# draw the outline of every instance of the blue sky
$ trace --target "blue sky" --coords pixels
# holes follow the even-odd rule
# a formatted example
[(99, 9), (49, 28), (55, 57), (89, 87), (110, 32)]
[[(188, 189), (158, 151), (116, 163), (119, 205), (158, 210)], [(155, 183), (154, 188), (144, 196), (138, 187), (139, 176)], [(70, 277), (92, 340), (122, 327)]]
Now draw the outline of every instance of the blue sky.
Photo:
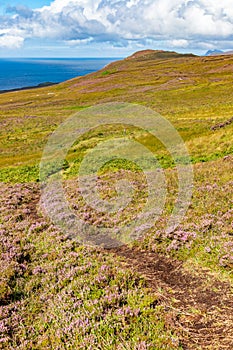
[(93, 0), (4, 0), (0, 1), (0, 57), (123, 57), (136, 51), (148, 48), (156, 49), (173, 50), (180, 52), (191, 52), (201, 54), (210, 49), (233, 50), (233, 7), (232, 0)]
[(47, 5), (48, 5), (53, 1), (49, 0), (11, 0), (2, 0), (4, 1), (0, 1), (0, 9), (1, 13), (4, 13), (7, 7), (12, 6), (23, 5), (33, 9)]

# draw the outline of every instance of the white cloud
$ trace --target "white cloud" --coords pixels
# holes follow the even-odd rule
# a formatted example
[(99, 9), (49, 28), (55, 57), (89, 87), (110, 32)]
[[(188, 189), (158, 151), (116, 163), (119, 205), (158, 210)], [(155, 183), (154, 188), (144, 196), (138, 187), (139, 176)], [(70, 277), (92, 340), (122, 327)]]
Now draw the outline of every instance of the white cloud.
[[(25, 38), (48, 38), (65, 42), (73, 45), (82, 43), (97, 42), (109, 42), (116, 46), (124, 46), (134, 41), (136, 45), (150, 41), (158, 44), (162, 41), (168, 43), (174, 48), (194, 48), (215, 45), (221, 47), (221, 43), (226, 41), (233, 46), (233, 11), (232, 0), (223, 0), (219, 2), (215, 0), (55, 0), (50, 5), (34, 10), (28, 10), (24, 7), (12, 7), (8, 15), (0, 18), (0, 31), (3, 35), (0, 39), (0, 46), (5, 46), (7, 35), (9, 36), (9, 46), (19, 47), (23, 42)], [(20, 30), (20, 34), (9, 34), (9, 30), (15, 33)]]
[(93, 38), (88, 38), (87, 39), (79, 40), (80, 39), (73, 40), (69, 40), (65, 42), (70, 46), (77, 46), (81, 44), (87, 44), (93, 41)]
[(188, 40), (182, 39), (175, 40), (177, 39), (175, 39), (170, 41), (169, 40), (168, 44), (173, 47), (184, 48), (188, 47), (189, 43)]
[(20, 36), (15, 36), (6, 34), (0, 35), (0, 47), (4, 48), (13, 49), (17, 48), (16, 49), (21, 47), (25, 39)]

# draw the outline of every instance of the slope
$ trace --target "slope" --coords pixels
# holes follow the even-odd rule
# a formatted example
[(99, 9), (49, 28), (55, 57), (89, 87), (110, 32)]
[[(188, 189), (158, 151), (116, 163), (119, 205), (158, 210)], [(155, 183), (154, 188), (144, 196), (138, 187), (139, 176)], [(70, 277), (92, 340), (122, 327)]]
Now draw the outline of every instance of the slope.
[[(56, 86), (8, 93), (0, 95), (1, 149), (0, 159), (1, 201), (0, 234), (1, 271), (0, 288), (0, 348), (9, 349), (149, 349), (232, 349), (233, 343), (232, 310), (232, 275), (233, 257), (232, 225), (233, 217), (232, 186), (232, 145), (233, 137), (231, 120), (233, 107), (232, 84), (233, 56), (193, 57), (171, 53), (149, 51), (112, 63), (98, 72), (62, 83)], [(69, 239), (57, 229), (45, 214), (40, 202), (40, 190), (38, 182), (38, 167), (41, 155), (49, 135), (64, 120), (75, 113), (92, 105), (113, 101), (137, 103), (151, 108), (160, 113), (172, 123), (182, 136), (189, 150), (194, 168), (194, 188), (191, 205), (181, 224), (174, 232), (167, 233), (165, 228), (177, 195), (177, 174), (170, 156), (164, 147), (139, 130), (131, 129), (97, 128), (76, 142), (69, 151), (64, 168), (64, 189), (72, 209), (76, 215), (89, 214), (84, 217), (88, 223), (101, 226), (108, 223), (108, 217), (89, 210), (82, 199), (76, 179), (77, 171), (86, 152), (103, 140), (127, 134), (133, 139), (140, 141), (154, 151), (164, 170), (168, 192), (165, 208), (158, 221), (141, 240), (130, 245), (110, 250), (82, 246), (74, 239)], [(115, 181), (124, 178), (134, 180), (137, 190), (130, 210), (123, 212), (123, 217), (116, 218), (126, 225), (141, 209), (142, 197), (146, 193), (140, 170), (116, 163), (99, 174), (98, 181), (103, 199), (112, 199), (115, 195)]]

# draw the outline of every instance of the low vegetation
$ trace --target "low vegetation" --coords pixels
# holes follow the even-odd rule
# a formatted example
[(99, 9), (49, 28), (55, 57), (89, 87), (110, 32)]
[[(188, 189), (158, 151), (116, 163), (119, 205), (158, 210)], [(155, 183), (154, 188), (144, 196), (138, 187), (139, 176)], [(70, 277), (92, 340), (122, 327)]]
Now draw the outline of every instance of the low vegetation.
[[(112, 63), (98, 72), (49, 87), (1, 94), (0, 130), (0, 176), (1, 186), (0, 247), (1, 265), (0, 288), (0, 349), (139, 349), (233, 349), (233, 304), (232, 300), (233, 232), (232, 170), (233, 166), (233, 125), (230, 121), (233, 114), (232, 75), (233, 55), (202, 57), (172, 53), (155, 52), (149, 50), (120, 61)], [(138, 129), (122, 126), (116, 129), (111, 126), (94, 129), (74, 143), (67, 156), (63, 168), (63, 183), (70, 205), (75, 213), (84, 217), (85, 221), (96, 226), (126, 224), (134, 219), (143, 206), (147, 193), (141, 170), (125, 160), (110, 163), (100, 170), (98, 178), (102, 199), (111, 199), (116, 196), (115, 181), (123, 178), (134, 179), (135, 196), (127, 209), (121, 212), (121, 217), (109, 217), (90, 210), (80, 194), (75, 176), (86, 153), (101, 141), (125, 135), (142, 143), (154, 152), (165, 174), (168, 188), (168, 194), (164, 211), (155, 225), (142, 239), (129, 245), (109, 250), (80, 245), (75, 238), (71, 239), (59, 231), (44, 213), (40, 200), (39, 165), (43, 149), (50, 134), (67, 118), (77, 112), (94, 105), (113, 101), (135, 103), (149, 107), (167, 118), (182, 136), (189, 151), (194, 170), (194, 187), (192, 200), (185, 218), (174, 232), (166, 233), (165, 228), (177, 194), (177, 173), (172, 158), (165, 148), (149, 134)]]

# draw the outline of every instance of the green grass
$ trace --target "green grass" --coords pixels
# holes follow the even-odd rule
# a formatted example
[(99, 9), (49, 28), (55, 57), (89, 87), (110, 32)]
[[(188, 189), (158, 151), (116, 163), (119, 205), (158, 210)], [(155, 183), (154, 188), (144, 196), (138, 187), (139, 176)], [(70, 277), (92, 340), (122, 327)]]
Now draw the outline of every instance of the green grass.
[(107, 76), (115, 73), (118, 71), (115, 69), (111, 69), (113, 70), (106, 70), (101, 72), (102, 77), (103, 76)]
[[(190, 57), (171, 53), (164, 55), (159, 53), (113, 63), (101, 71), (57, 85), (33, 90), (14, 92), (0, 95), (1, 110), (0, 115), (0, 179), (1, 183), (0, 252), (3, 256), (0, 283), (0, 301), (5, 307), (4, 324), (0, 323), (4, 334), (0, 338), (3, 349), (89, 349), (139, 349), (182, 349), (173, 327), (166, 324), (166, 308), (157, 305), (158, 295), (148, 289), (143, 278), (125, 267), (120, 260), (101, 250), (81, 246), (74, 240), (69, 240), (57, 230), (45, 215), (42, 208), (36, 213), (35, 206), (39, 207), (39, 163), (48, 138), (59, 125), (73, 114), (95, 105), (108, 102), (121, 102), (136, 103), (160, 113), (172, 123), (182, 137), (188, 149), (194, 168), (194, 191), (188, 212), (177, 230), (171, 234), (166, 234), (164, 229), (175, 202), (177, 191), (177, 175), (173, 159), (164, 146), (150, 134), (142, 130), (123, 125), (98, 127), (82, 136), (71, 146), (63, 165), (63, 179), (67, 197), (73, 210), (84, 214), (88, 212), (88, 208), (78, 194), (76, 178), (82, 160), (88, 152), (102, 141), (123, 137), (140, 142), (154, 153), (165, 174), (168, 191), (165, 209), (159, 220), (142, 240), (134, 243), (141, 248), (183, 261), (187, 271), (201, 274), (206, 267), (214, 278), (226, 281), (232, 286), (233, 279), (232, 238), (232, 180), (233, 124), (214, 131), (210, 128), (233, 117), (232, 71), (233, 56), (219, 57)], [(128, 224), (144, 206), (147, 192), (140, 167), (125, 159), (116, 159), (101, 168), (98, 175), (107, 182), (101, 191), (102, 198), (108, 200), (117, 196), (115, 182), (125, 176), (135, 181), (135, 195), (128, 209), (122, 211), (122, 222)], [(105, 223), (112, 219), (104, 215), (100, 218), (91, 212), (90, 222)]]
[[(158, 59), (149, 59), (145, 62), (138, 61), (137, 59), (125, 60), (113, 63), (105, 70), (55, 86), (32, 90), (3, 94), (0, 97), (1, 110), (0, 115), (0, 121), (3, 126), (0, 133), (0, 146), (2, 151), (0, 157), (1, 178), (5, 181), (17, 181), (14, 173), (19, 172), (18, 179), (24, 178), (24, 166), (34, 167), (39, 163), (43, 148), (49, 136), (61, 122), (74, 113), (95, 104), (112, 101), (129, 102), (142, 104), (160, 113), (172, 122), (186, 142), (193, 162), (204, 161), (220, 158), (225, 155), (232, 153), (232, 124), (223, 130), (211, 131), (211, 126), (228, 118), (232, 115), (232, 90), (231, 71), (226, 68), (232, 64), (232, 57), (228, 56), (221, 61), (217, 58), (182, 57), (166, 60)], [(155, 147), (154, 151), (159, 158), (163, 160), (164, 154)], [(125, 88), (113, 88), (122, 83)], [(111, 79), (105, 80), (107, 75), (111, 75)], [(165, 166), (171, 166), (166, 159)], [(86, 88), (91, 90), (93, 92), (85, 92)], [(17, 171), (11, 167), (18, 167)], [(22, 168), (22, 176), (19, 174)], [(104, 85), (104, 91), (101, 90)]]

